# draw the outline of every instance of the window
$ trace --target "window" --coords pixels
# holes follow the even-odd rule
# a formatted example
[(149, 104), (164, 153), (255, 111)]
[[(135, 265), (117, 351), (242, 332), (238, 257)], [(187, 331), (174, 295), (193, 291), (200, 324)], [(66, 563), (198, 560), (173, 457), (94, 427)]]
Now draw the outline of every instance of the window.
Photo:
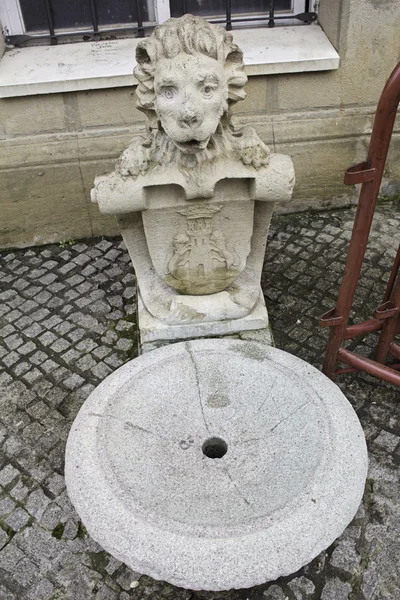
[(309, 11), (309, 2), (288, 0), (276, 0), (271, 2), (267, 0), (233, 0), (170, 0), (171, 16), (176, 17), (180, 16), (186, 12), (192, 14), (202, 16), (216, 23), (216, 19), (225, 24), (228, 16), (228, 11), (231, 15), (232, 22), (237, 22), (243, 24), (254, 21), (273, 21), (281, 19), (292, 19), (295, 14), (304, 11)]
[(171, 16), (177, 17), (187, 13), (203, 16), (212, 22), (224, 24), (229, 31), (234, 26), (256, 25), (273, 26), (277, 23), (291, 24), (296, 23), (309, 23), (316, 20), (316, 14), (310, 11), (310, 0), (222, 0), (30, 0), (0, 0), (0, 18), (3, 24), (6, 43), (10, 45), (19, 45), (34, 42), (52, 42), (65, 41), (74, 36), (86, 39), (96, 39), (113, 37), (131, 32), (141, 38), (158, 23), (162, 23)]

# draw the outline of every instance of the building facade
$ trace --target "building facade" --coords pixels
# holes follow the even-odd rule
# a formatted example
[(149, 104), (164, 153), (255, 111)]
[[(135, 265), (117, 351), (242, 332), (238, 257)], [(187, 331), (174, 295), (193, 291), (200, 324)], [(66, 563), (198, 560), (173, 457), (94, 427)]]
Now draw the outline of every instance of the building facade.
[[(137, 38), (43, 46), (1, 48), (0, 75), (0, 248), (24, 246), (118, 233), (113, 218), (100, 215), (98, 207), (90, 203), (90, 191), (95, 176), (112, 168), (114, 162), (134, 134), (144, 126), (144, 117), (135, 107), (133, 70)], [(260, 136), (274, 151), (292, 155), (296, 171), (296, 183), (293, 201), (285, 210), (298, 210), (345, 205), (355, 201), (358, 195), (356, 187), (343, 185), (343, 172), (349, 166), (365, 159), (376, 105), (386, 80), (400, 59), (400, 3), (396, 0), (321, 0), (318, 4), (318, 24), (269, 28), (239, 29), (233, 31), (235, 40), (244, 50), (248, 81), (246, 99), (235, 106), (234, 123), (253, 125)], [(395, 127), (381, 194), (392, 196), (400, 191), (400, 120)]]

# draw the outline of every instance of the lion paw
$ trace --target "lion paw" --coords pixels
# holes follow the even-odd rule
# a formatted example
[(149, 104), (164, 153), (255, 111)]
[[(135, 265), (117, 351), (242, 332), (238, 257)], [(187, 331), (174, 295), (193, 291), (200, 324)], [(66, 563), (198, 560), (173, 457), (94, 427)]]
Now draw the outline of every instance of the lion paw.
[(134, 140), (126, 150), (122, 154), (119, 160), (118, 167), (120, 174), (124, 177), (130, 176), (134, 178), (145, 174), (149, 167), (150, 159), (150, 152), (148, 147), (146, 147), (142, 144), (143, 140)]
[(240, 158), (245, 165), (252, 166), (257, 169), (267, 165), (269, 161), (270, 151), (269, 149), (258, 136), (254, 129), (250, 128), (246, 128), (241, 138), (239, 138), (239, 145), (238, 149)]
[(262, 143), (256, 146), (241, 149), (240, 155), (242, 162), (246, 165), (252, 166), (257, 169), (267, 165), (269, 161), (269, 149)]

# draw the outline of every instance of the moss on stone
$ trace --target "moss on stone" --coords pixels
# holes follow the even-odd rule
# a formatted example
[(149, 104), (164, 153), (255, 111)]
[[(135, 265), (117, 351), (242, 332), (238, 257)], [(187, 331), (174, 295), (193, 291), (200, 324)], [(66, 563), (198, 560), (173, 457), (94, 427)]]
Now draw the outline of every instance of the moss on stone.
[(59, 522), (55, 528), (53, 530), (51, 535), (57, 539), (60, 540), (62, 537), (64, 532), (65, 524), (61, 522)]

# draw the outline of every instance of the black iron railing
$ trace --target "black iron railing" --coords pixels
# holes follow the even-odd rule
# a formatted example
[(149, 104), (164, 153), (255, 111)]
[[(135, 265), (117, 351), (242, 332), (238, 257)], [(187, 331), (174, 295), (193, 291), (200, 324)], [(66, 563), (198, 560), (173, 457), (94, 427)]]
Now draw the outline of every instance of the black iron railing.
[[(41, 40), (49, 40), (51, 44), (57, 44), (59, 39), (73, 37), (79, 37), (85, 40), (95, 40), (113, 37), (119, 34), (132, 33), (139, 37), (144, 37), (147, 31), (151, 31), (157, 24), (153, 22), (145, 21), (141, 0), (131, 0), (135, 21), (114, 25), (99, 25), (97, 0), (90, 0), (90, 23), (88, 27), (80, 27), (74, 30), (69, 28), (56, 28), (52, 0), (43, 0), (44, 6), (45, 23), (41, 31), (28, 32), (21, 35), (5, 35), (5, 41), (6, 45), (19, 46), (29, 42)], [(304, 12), (294, 15), (282, 15), (276, 12), (275, 5), (275, 0), (270, 0), (268, 9), (264, 14), (233, 16), (232, 12), (232, 0), (225, 0), (225, 16), (218, 18), (209, 18), (209, 22), (223, 24), (229, 32), (235, 24), (244, 24), (248, 22), (266, 22), (267, 27), (274, 27), (277, 21), (295, 20), (303, 24), (309, 24), (317, 20), (317, 14), (309, 10), (309, 0), (305, 0)], [(182, 15), (188, 12), (187, 0), (182, 0)]]
[(264, 16), (260, 14), (249, 16), (241, 16), (233, 18), (232, 15), (232, 4), (231, 0), (226, 0), (226, 15), (224, 19), (208, 19), (212, 23), (217, 23), (224, 24), (228, 31), (232, 30), (234, 24), (238, 23), (242, 24), (251, 21), (268, 21), (268, 27), (274, 27), (277, 20), (278, 21), (291, 20), (295, 19), (305, 24), (309, 24), (316, 21), (317, 17), (317, 13), (309, 11), (309, 0), (305, 1), (305, 12), (294, 15), (280, 15), (275, 12), (275, 0), (270, 0), (270, 7), (267, 15)]

